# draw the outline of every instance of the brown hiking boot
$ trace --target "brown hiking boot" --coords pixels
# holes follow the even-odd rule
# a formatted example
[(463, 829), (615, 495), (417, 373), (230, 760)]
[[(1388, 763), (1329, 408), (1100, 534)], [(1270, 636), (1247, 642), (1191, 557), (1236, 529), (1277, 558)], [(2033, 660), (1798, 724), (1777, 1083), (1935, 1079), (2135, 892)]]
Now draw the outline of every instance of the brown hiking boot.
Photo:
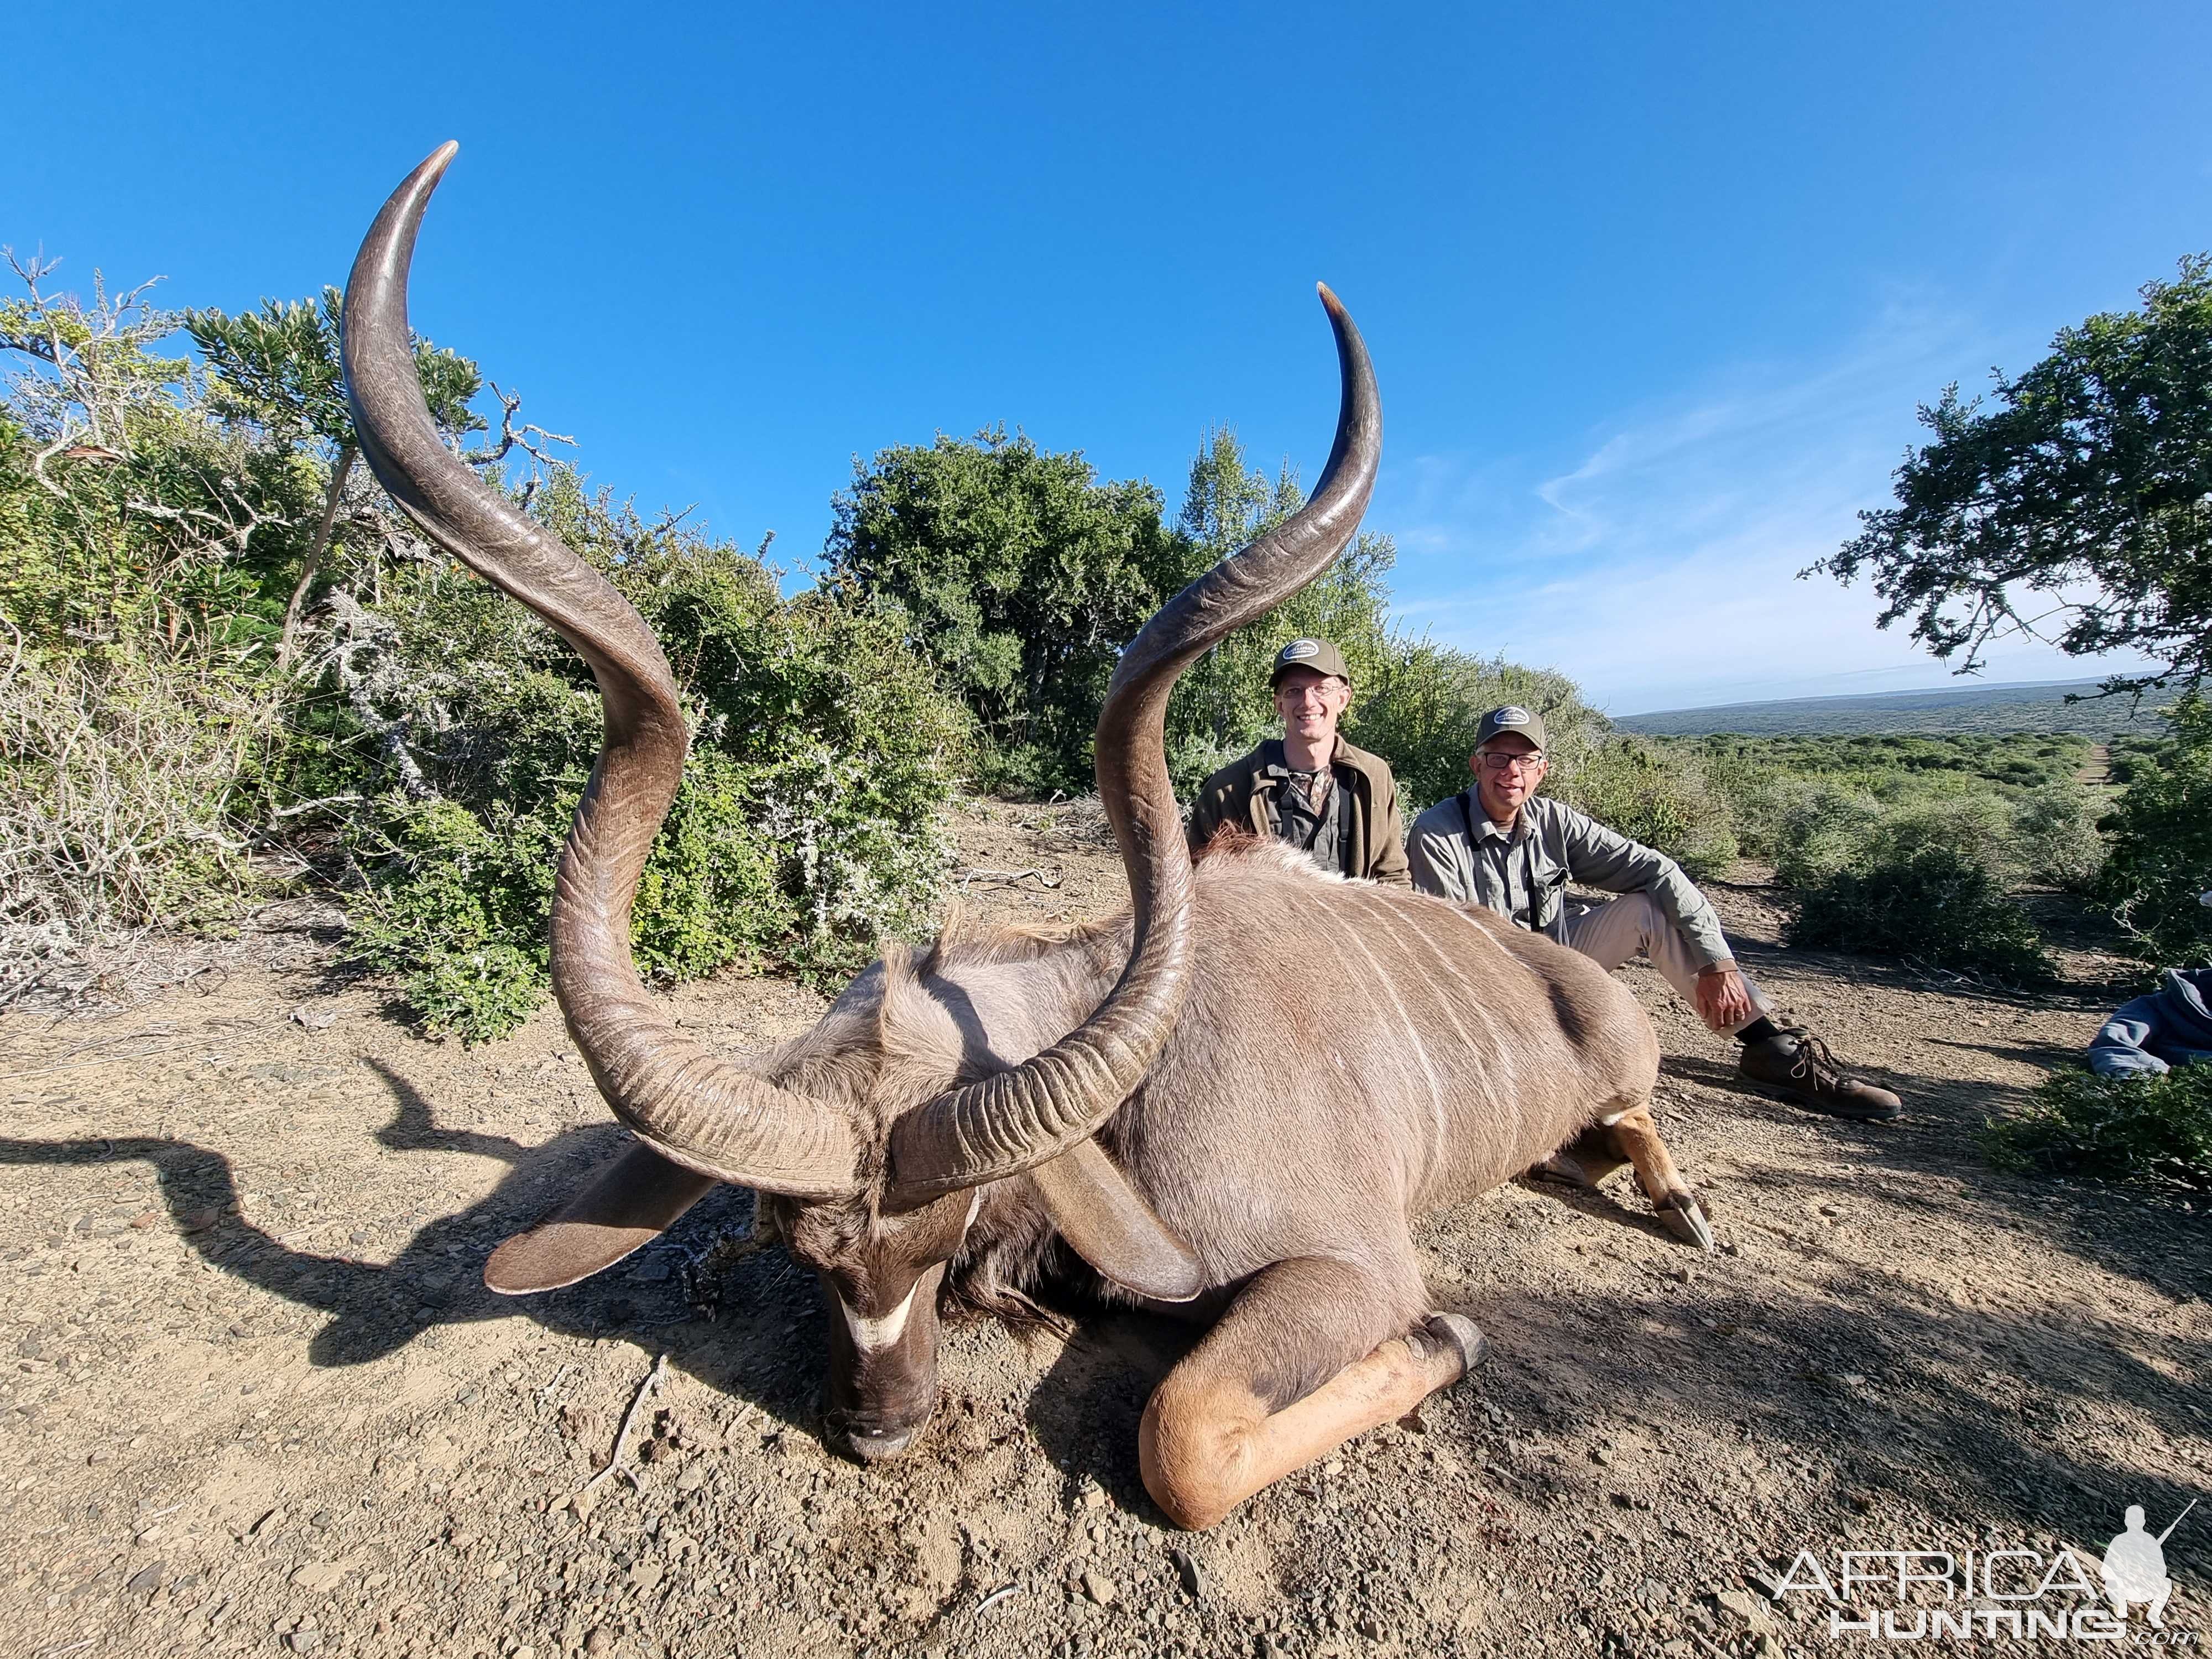
[(1856, 1121), (1881, 1121), (1899, 1116), (1903, 1105), (1897, 1094), (1856, 1079), (1843, 1072), (1821, 1041), (1802, 1030), (1784, 1028), (1778, 1035), (1743, 1047), (1740, 1070), (1745, 1079), (1805, 1109)]

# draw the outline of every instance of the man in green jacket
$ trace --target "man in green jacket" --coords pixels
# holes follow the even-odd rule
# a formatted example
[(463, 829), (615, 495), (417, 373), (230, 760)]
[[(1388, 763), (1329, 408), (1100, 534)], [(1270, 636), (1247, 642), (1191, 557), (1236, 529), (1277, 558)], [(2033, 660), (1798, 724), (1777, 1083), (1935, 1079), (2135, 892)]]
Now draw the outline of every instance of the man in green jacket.
[[(1476, 786), (1421, 813), (1413, 827), (1410, 864), (1413, 884), (1422, 892), (1485, 908), (1614, 968), (1639, 953), (1645, 955), (1713, 1030), (1735, 1036), (1741, 1045), (1741, 1071), (1747, 1079), (1810, 1110), (1865, 1121), (1893, 1118), (1902, 1109), (1897, 1095), (1847, 1075), (1811, 1033), (1776, 1024), (1771, 1006), (1739, 968), (1711, 904), (1675, 861), (1537, 792), (1547, 771), (1545, 726), (1534, 711), (1510, 704), (1482, 715), (1470, 764)], [(1620, 896), (1607, 902), (1568, 899), (1569, 882)]]
[(1188, 836), (1196, 855), (1224, 825), (1289, 842), (1307, 853), (1320, 867), (1346, 877), (1406, 885), (1409, 879), (1396, 785), (1386, 762), (1346, 743), (1336, 731), (1352, 692), (1343, 653), (1330, 641), (1304, 637), (1289, 642), (1279, 654), (1271, 680), (1275, 705), (1285, 723), (1285, 737), (1264, 740), (1254, 751), (1206, 780), (1194, 805)]

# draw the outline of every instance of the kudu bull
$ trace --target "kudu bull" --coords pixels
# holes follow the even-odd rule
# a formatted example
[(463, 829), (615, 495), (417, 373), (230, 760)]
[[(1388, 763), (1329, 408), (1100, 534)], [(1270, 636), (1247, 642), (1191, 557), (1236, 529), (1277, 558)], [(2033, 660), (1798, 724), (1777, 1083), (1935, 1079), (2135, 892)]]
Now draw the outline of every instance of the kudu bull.
[(1474, 909), (1324, 873), (1279, 847), (1218, 843), (1193, 869), (1164, 759), (1164, 709), (1176, 678), (1199, 654), (1322, 574), (1349, 540), (1368, 502), (1380, 455), (1380, 409), (1366, 350), (1347, 313), (1324, 287), (1343, 382), (1336, 441), (1316, 489), (1299, 513), (1169, 601), (1121, 656), (1097, 726), (1096, 776), (1133, 893), (1130, 914), (1056, 937), (1006, 930), (942, 938), (918, 961), (894, 950), (854, 980), (808, 1035), (744, 1064), (709, 1053), (643, 992), (629, 952), (631, 902), (650, 844), (677, 788), (688, 741), (675, 680), (652, 632), (608, 582), (450, 455), (429, 422), (410, 355), (405, 286), (422, 213), (456, 147), (446, 145), (390, 198), (361, 247), (344, 298), (343, 368), (363, 453), (385, 486), (438, 544), (549, 622), (589, 663), (605, 699), (605, 741), (560, 863), (551, 919), (550, 973), (570, 1030), (605, 1098), (640, 1142), (560, 1212), (494, 1253), (486, 1282), (512, 1294), (572, 1284), (637, 1249), (719, 1182), (755, 1188), (759, 1220), (817, 1273), (833, 1310), (826, 1432), (866, 1462), (902, 1451), (934, 1407), (939, 1294), (949, 1270), (985, 1304), (1036, 1279), (1060, 1238), (1125, 1302), (1196, 1315), (1211, 1328), (1152, 1395), (1139, 1427), (1142, 1477), (1163, 1510), (1184, 1527), (1207, 1527), (1259, 1488), (1463, 1376), (1483, 1346), (1471, 1320), (1429, 1310), (1410, 1219), (1511, 1179), (1571, 1141), (1584, 1164), (1631, 1164), (1672, 1231), (1710, 1248), (1710, 1228), (1652, 1126), (1656, 1040), (1632, 994), (1588, 960)]

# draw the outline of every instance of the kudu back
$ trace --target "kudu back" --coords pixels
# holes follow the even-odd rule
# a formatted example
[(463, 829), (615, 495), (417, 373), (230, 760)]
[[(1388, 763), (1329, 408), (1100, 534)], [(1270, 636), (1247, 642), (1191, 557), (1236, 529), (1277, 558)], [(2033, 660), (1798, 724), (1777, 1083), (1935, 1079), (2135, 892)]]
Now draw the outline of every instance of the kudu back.
[(641, 987), (629, 953), (629, 908), (648, 848), (677, 787), (687, 742), (678, 686), (650, 629), (606, 580), (447, 453), (428, 417), (410, 348), (405, 282), (424, 209), (456, 146), (423, 161), (388, 200), (364, 241), (346, 289), (345, 379), (364, 454), (385, 486), (437, 543), (552, 624), (590, 664), (605, 702), (605, 739), (560, 865), (550, 926), (555, 992), (600, 1091), (639, 1141), (556, 1214), (500, 1248), (485, 1269), (492, 1289), (520, 1294), (574, 1282), (636, 1249), (720, 1181), (756, 1189), (758, 1222), (818, 1275), (833, 1310), (825, 1431), (870, 1462), (905, 1449), (936, 1400), (937, 1299), (949, 1270), (986, 1306), (1032, 1285), (1063, 1240), (1114, 1297), (1206, 1321), (1208, 1331), (1153, 1395), (1139, 1432), (1146, 1486), (1176, 1522), (1207, 1526), (1260, 1486), (1462, 1376), (1482, 1349), (1471, 1320), (1430, 1310), (1409, 1230), (1423, 1210), (1487, 1190), (1573, 1141), (1584, 1163), (1629, 1162), (1673, 1231), (1710, 1248), (1710, 1228), (1650, 1124), (1657, 1048), (1650, 1022), (1623, 986), (1585, 959), (1475, 909), (1322, 872), (1287, 848), (1226, 836), (1193, 868), (1164, 760), (1164, 708), (1177, 675), (1201, 653), (1320, 575), (1354, 534), (1378, 467), (1382, 423), (1371, 368), (1356, 327), (1324, 287), (1343, 382), (1336, 438), (1318, 486), (1300, 512), (1170, 599), (1122, 654), (1098, 723), (1097, 776), (1132, 890), (1127, 914), (1065, 933), (950, 933), (920, 958), (896, 948), (852, 982), (811, 1031), (773, 1053), (733, 1062), (683, 1033)]

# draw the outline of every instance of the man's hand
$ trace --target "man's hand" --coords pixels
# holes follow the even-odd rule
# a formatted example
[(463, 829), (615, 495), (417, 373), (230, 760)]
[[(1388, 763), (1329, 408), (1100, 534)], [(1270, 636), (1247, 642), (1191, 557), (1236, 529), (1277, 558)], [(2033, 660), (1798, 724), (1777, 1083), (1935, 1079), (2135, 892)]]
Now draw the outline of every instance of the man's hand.
[(1720, 1033), (1755, 1018), (1758, 1010), (1750, 995), (1746, 979), (1733, 963), (1724, 963), (1703, 969), (1696, 982), (1696, 1002), (1698, 1012), (1710, 1029)]

